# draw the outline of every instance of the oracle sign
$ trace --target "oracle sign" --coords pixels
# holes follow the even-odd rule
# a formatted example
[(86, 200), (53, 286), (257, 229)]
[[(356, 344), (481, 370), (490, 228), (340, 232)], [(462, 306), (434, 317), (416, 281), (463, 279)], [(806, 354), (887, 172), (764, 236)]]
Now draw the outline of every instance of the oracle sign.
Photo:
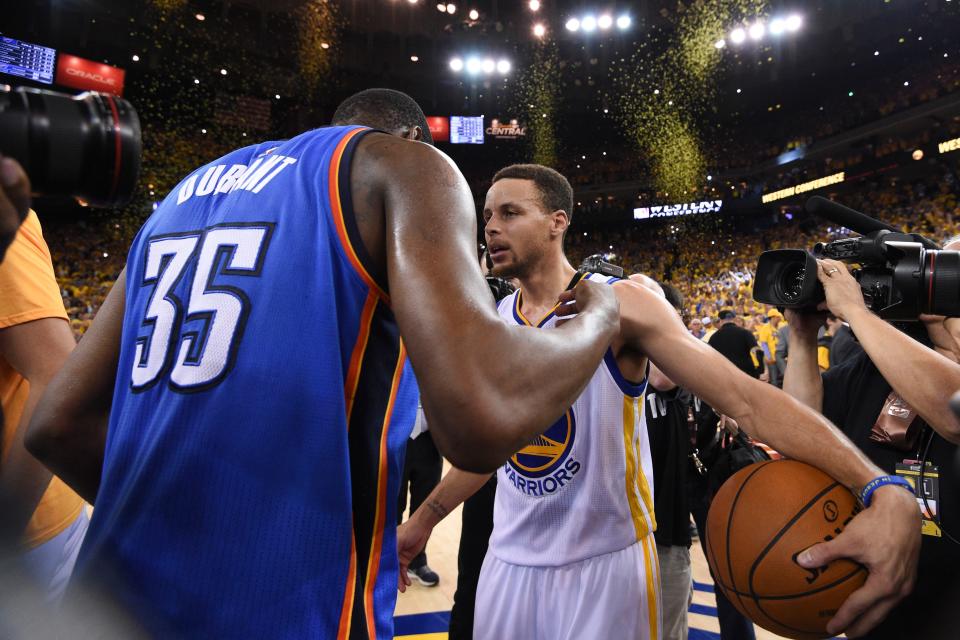
[(125, 70), (105, 64), (96, 62), (68, 54), (60, 54), (57, 62), (56, 83), (61, 85), (78, 89), (97, 91), (121, 96), (123, 92), (125, 74)]
[(431, 136), (434, 142), (447, 142), (450, 138), (450, 123), (448, 117), (432, 116), (426, 117)]

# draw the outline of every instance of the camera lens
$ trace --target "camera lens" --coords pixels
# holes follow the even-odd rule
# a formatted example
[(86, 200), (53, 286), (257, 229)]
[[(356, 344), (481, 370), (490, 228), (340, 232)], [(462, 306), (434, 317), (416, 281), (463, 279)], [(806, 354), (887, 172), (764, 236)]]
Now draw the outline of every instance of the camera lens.
[(926, 298), (925, 306), (927, 313), (949, 316), (960, 316), (960, 252), (939, 250), (925, 251), (924, 266), (924, 290), (920, 294)]
[(24, 167), (35, 191), (49, 195), (75, 196), (97, 206), (113, 207), (125, 205), (132, 197), (138, 179), (140, 163), (141, 135), (139, 120), (133, 107), (123, 99), (111, 95), (88, 92), (75, 97), (48, 91), (25, 88), (11, 89), (0, 85), (0, 151), (18, 160)]
[(778, 296), (787, 304), (794, 304), (800, 301), (802, 296), (804, 279), (806, 274), (806, 269), (804, 263), (798, 262), (788, 264), (784, 266), (778, 279), (776, 284)]

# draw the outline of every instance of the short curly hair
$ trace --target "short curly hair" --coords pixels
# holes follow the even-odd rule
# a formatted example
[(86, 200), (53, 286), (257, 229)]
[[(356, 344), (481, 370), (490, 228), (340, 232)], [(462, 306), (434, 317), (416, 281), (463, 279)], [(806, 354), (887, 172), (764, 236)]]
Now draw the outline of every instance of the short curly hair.
[(492, 183), (505, 179), (513, 179), (530, 180), (535, 184), (539, 192), (542, 205), (549, 211), (563, 210), (566, 214), (568, 221), (572, 222), (573, 206), (573, 190), (568, 180), (556, 170), (542, 165), (534, 164), (515, 164), (502, 168), (493, 176)]

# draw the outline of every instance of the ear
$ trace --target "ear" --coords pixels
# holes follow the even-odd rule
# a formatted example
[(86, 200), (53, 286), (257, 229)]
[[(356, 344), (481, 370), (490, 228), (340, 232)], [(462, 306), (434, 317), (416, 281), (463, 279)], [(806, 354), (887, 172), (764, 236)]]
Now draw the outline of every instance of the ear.
[(556, 210), (550, 213), (551, 219), (551, 231), (553, 235), (563, 235), (569, 227), (570, 223), (570, 219), (567, 213), (563, 210)]
[(423, 129), (419, 126), (414, 126), (406, 131), (403, 137), (411, 140), (418, 141), (422, 141), (424, 136), (423, 135)]

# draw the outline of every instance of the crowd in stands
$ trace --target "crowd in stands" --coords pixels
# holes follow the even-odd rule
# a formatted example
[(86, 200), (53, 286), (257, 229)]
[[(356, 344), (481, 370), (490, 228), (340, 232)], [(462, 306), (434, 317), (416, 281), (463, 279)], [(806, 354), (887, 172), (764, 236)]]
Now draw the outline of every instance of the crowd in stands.
[[(717, 217), (710, 215), (667, 219), (661, 222), (634, 223), (612, 230), (584, 230), (577, 225), (567, 238), (567, 251), (574, 266), (590, 254), (603, 253), (632, 273), (642, 273), (677, 286), (684, 295), (686, 320), (710, 318), (714, 323), (721, 309), (733, 309), (750, 330), (764, 323), (771, 309), (752, 300), (752, 279), (758, 256), (765, 250), (788, 247), (809, 248), (819, 241), (831, 240), (846, 232), (829, 223), (810, 224), (783, 219), (770, 229), (748, 234), (734, 232)], [(136, 225), (104, 217), (47, 225), (44, 232), (53, 256), (56, 273), (74, 330), (79, 336), (85, 331), (124, 264)], [(960, 233), (960, 187), (949, 174), (910, 184), (891, 179), (869, 185), (841, 198), (845, 204), (888, 222), (905, 231), (918, 232), (940, 242)]]

